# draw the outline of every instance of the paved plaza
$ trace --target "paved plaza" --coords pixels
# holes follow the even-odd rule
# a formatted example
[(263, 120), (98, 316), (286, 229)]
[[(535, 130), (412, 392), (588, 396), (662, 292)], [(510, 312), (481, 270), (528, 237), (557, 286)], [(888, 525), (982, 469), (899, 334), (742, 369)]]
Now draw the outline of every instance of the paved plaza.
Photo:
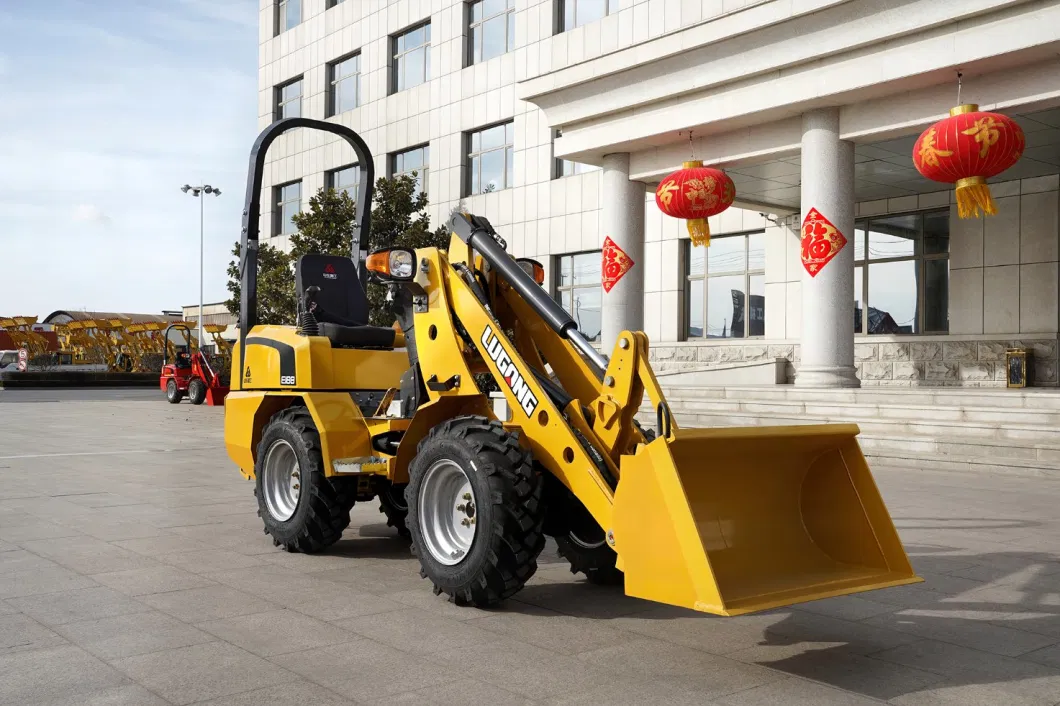
[(747, 617), (717, 618), (632, 599), (572, 576), (551, 545), (541, 557), (539, 572), (522, 592), (494, 611), (459, 608), (432, 594), (405, 542), (387, 528), (375, 502), (358, 505), (344, 538), (323, 556), (281, 553), (262, 532), (250, 483), (242, 479), (224, 453), (221, 409), (167, 404), (159, 391), (0, 391), (0, 704), (154, 705), (375, 704), (857, 704), (1060, 705), (1060, 482), (1032, 477), (873, 469), (915, 567), (926, 583), (824, 601)]

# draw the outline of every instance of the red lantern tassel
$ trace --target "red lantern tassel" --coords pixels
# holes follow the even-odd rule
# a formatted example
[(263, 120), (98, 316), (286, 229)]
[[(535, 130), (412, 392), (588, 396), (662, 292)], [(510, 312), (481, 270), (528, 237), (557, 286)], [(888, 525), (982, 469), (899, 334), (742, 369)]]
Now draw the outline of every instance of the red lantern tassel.
[(687, 222), (687, 227), (693, 246), (701, 246), (709, 247), (710, 241), (710, 234), (708, 222), (704, 217), (699, 219), (689, 219)]
[(979, 217), (980, 212), (990, 215), (996, 215), (998, 211), (984, 177), (969, 177), (956, 181), (956, 194), (959, 218), (966, 219)]

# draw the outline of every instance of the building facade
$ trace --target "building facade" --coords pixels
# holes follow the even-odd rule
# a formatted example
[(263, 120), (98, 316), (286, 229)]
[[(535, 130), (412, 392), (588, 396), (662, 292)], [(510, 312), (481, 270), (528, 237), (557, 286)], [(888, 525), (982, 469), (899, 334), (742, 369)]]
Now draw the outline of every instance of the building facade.
[[(723, 371), (786, 358), (788, 380), (811, 388), (869, 385), (1003, 385), (1005, 349), (1022, 346), (1034, 352), (1034, 384), (1057, 385), (1060, 236), (1060, 0), (904, 0), (883, 3), (859, 0), (260, 0), (259, 124), (294, 115), (338, 121), (361, 133), (375, 156), (377, 175), (415, 172), (430, 200), (429, 215), (437, 226), (457, 207), (489, 217), (517, 256), (533, 257), (546, 266), (550, 291), (606, 350), (622, 328), (644, 329), (650, 337), (656, 371)], [(916, 136), (960, 101), (1013, 116), (1026, 133), (1027, 147), (1020, 163), (990, 182), (1000, 213), (986, 219), (959, 220), (950, 187), (921, 178), (911, 163)], [(350, 188), (356, 179), (352, 149), (323, 133), (294, 130), (273, 144), (264, 181), (262, 229), (272, 244), (286, 249), (292, 217), (320, 187)], [(736, 184), (736, 204), (710, 221), (711, 247), (691, 247), (684, 223), (659, 213), (653, 192), (660, 180), (693, 156), (726, 170)], [(848, 243), (813, 277), (801, 262), (800, 225), (812, 208), (828, 217)], [(601, 287), (601, 248), (606, 237), (621, 247), (635, 265), (608, 292)]]

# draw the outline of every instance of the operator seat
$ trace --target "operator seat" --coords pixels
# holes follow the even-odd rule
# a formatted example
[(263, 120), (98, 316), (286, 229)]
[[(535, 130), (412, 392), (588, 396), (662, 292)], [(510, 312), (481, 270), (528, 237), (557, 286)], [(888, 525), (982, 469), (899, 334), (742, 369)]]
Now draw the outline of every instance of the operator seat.
[(309, 254), (301, 256), (296, 264), (296, 288), (299, 295), (299, 313), (311, 312), (318, 323), (319, 335), (327, 337), (333, 346), (351, 348), (393, 348), (396, 334), (395, 329), (368, 325), (369, 315), (369, 303), (357, 275), (357, 270), (353, 260), (347, 257), (316, 254)]

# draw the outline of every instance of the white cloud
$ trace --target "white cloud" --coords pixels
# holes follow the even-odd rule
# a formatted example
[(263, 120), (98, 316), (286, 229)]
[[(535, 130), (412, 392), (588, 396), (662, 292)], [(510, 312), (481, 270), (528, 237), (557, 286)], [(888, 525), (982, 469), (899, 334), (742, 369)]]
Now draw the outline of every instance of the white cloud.
[(111, 222), (111, 218), (102, 211), (98, 206), (91, 204), (79, 204), (74, 211), (73, 218), (74, 222), (91, 223), (96, 223), (106, 225)]
[[(117, 10), (123, 4), (70, 2), (7, 4), (0, 0), (0, 25), (12, 31), (13, 42), (3, 47), (0, 62), (7, 58), (9, 73), (0, 76), (5, 98), (0, 107), (0, 242), (5, 243), (4, 262), (17, 264), (0, 277), (0, 301), (6, 309), (44, 314), (71, 306), (107, 311), (158, 311), (198, 300), (199, 209), (197, 200), (180, 193), (179, 185), (204, 180), (223, 189), (224, 195), (205, 204), (205, 292), (208, 302), (226, 299), (225, 272), (233, 242), (238, 239), (247, 156), (257, 132), (257, 0), (170, 0), (140, 5), (135, 11)], [(33, 273), (44, 269), (52, 273), (51, 285), (42, 288)], [(159, 250), (167, 252), (160, 267)]]

